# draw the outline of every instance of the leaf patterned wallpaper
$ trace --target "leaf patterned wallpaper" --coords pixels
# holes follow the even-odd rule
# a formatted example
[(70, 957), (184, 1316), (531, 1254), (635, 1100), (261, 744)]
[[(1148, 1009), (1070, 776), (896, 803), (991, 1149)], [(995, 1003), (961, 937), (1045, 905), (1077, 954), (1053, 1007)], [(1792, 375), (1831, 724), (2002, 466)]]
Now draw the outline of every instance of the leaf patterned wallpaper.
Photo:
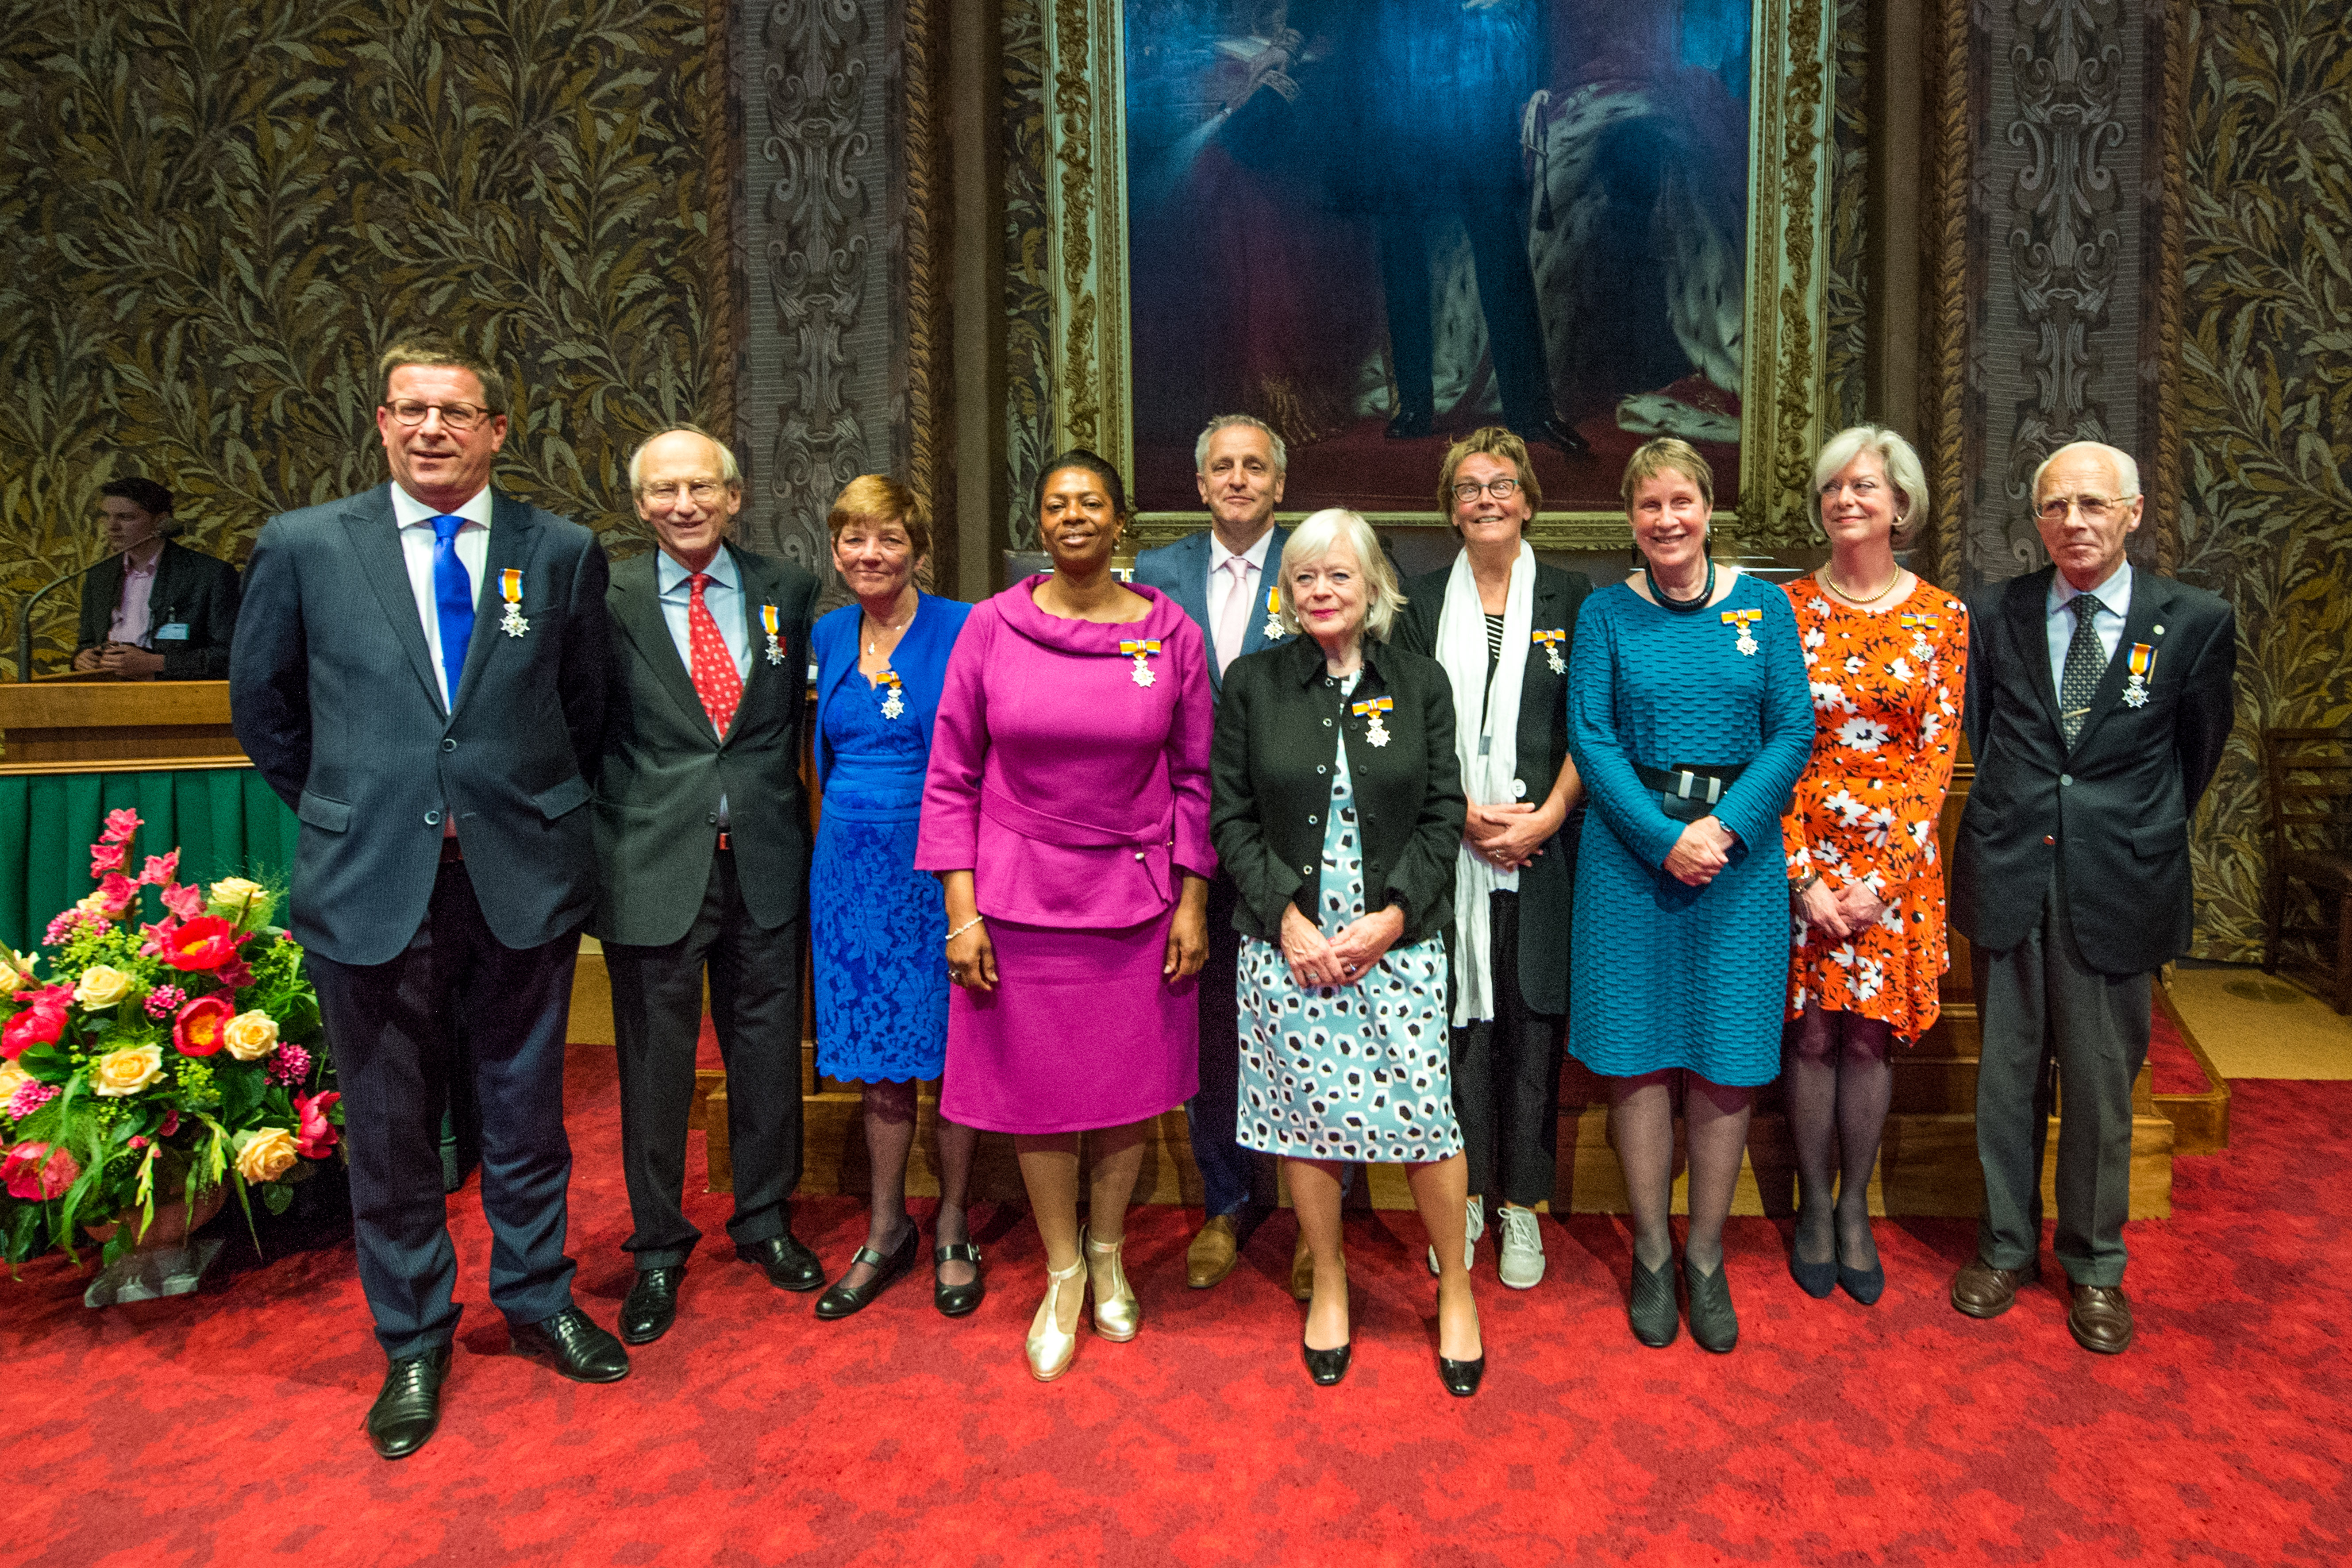
[(2229, 596), (2240, 616), (2239, 722), (2195, 837), (2200, 956), (2246, 962), (2259, 956), (2268, 833), (2258, 738), (2263, 726), (2337, 727), (2352, 721), (2352, 17), (2340, 0), (2243, 0), (2193, 7), (2183, 402), (2189, 466), (2180, 576)]
[[(92, 558), (96, 488), (108, 478), (142, 473), (173, 488), (193, 546), (240, 562), (267, 516), (382, 481), (373, 360), (390, 331), (424, 324), (457, 331), (505, 369), (518, 410), (497, 474), (502, 486), (638, 547), (622, 470), (641, 435), (709, 406), (715, 331), (704, 306), (705, 139), (725, 124), (705, 80), (701, 0), (0, 0), (0, 588), (21, 592)], [(37, 667), (53, 668), (72, 647), (74, 596), (60, 589), (37, 622)]]

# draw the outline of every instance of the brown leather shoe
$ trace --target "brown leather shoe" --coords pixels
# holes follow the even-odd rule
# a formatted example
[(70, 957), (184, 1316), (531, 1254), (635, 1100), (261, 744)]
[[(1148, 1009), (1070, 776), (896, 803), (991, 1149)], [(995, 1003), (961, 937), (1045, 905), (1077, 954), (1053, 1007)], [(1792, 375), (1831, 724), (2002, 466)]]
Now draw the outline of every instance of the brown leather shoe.
[(1297, 1241), (1291, 1264), (1289, 1284), (1294, 1298), (1303, 1303), (1311, 1302), (1314, 1292), (1314, 1262), (1307, 1241), (1302, 1232)]
[(2076, 1283), (2072, 1286), (2073, 1302), (2066, 1321), (2075, 1342), (2087, 1351), (2107, 1354), (2120, 1353), (2130, 1346), (2135, 1328), (2129, 1305), (2120, 1287), (2100, 1287)]
[(1209, 1218), (1190, 1244), (1187, 1254), (1187, 1283), (1192, 1289), (1202, 1289), (1213, 1287), (1232, 1272), (1237, 1262), (1239, 1242), (1233, 1217), (1221, 1215)]
[(2021, 1285), (2038, 1278), (2038, 1262), (2019, 1269), (1996, 1268), (1979, 1255), (1958, 1272), (1949, 1289), (1951, 1306), (1964, 1314), (1986, 1320), (2008, 1311)]

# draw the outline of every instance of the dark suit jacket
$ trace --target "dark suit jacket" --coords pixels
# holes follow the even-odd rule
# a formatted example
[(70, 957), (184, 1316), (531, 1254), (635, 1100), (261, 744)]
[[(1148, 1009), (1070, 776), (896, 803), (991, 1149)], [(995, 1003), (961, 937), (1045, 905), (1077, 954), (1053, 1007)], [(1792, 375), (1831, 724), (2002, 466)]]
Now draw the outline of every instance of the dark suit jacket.
[[(800, 774), (810, 630), (819, 584), (803, 569), (728, 545), (742, 585), (751, 666), (725, 739), (716, 735), (664, 617), (657, 595), (656, 552), (644, 554), (614, 566), (607, 599), (615, 651), (604, 748), (593, 811), (601, 884), (589, 930), (602, 940), (651, 947), (683, 937), (703, 902), (714, 859), (719, 800), (728, 800), (730, 840), (746, 908), (761, 929), (773, 929), (798, 916), (805, 903), (809, 851), (807, 805)], [(767, 653), (761, 606), (778, 612), (781, 663)]]
[[(1566, 636), (1556, 645), (1562, 668), (1555, 674), (1542, 647), (1531, 641), (1519, 654), (1525, 660), (1516, 745), (1520, 798), (1538, 805), (1548, 797), (1567, 760), (1566, 673), (1580, 607), (1593, 588), (1588, 576), (1538, 563), (1531, 630), (1563, 630)], [(1585, 815), (1581, 800), (1536, 860), (1519, 872), (1518, 978), (1522, 998), (1532, 1011), (1556, 1015), (1566, 1011), (1574, 893), (1574, 864)], [(1397, 645), (1434, 658), (1439, 623), (1452, 569), (1450, 565), (1412, 581), (1395, 637)]]
[[(2074, 747), (2061, 741), (2044, 612), (2054, 567), (1988, 587), (1972, 596), (1966, 726), (1976, 770), (1953, 858), (1951, 921), (1972, 943), (1992, 952), (2007, 952), (2034, 930), (2056, 853), (2076, 940), (2085, 962), (2105, 973), (2151, 972), (2187, 949), (2192, 920), (2189, 834), (2190, 816), (2216, 770), (2233, 721), (2234, 615), (2223, 599), (2136, 566), (2125, 630)], [(2124, 702), (2133, 645), (2147, 644), (2157, 655), (2144, 706)]]
[[(1234, 924), (1243, 933), (1277, 942), (1286, 903), (1317, 920), (1325, 817), (1330, 807), (1336, 735), (1344, 737), (1361, 837), (1367, 910), (1401, 904), (1407, 922), (1397, 946), (1408, 946), (1452, 926), (1454, 856), (1465, 820), (1464, 797), (1454, 747), (1453, 700), (1444, 671), (1434, 661), (1391, 645), (1366, 643), (1361, 678), (1350, 698), (1328, 682), (1322, 649), (1303, 637), (1234, 660), (1218, 712), (1212, 755), (1212, 836), (1221, 861), (1241, 889)], [(1393, 699), (1393, 710), (1381, 716), (1390, 741), (1378, 748), (1369, 742), (1370, 718), (1352, 715), (1352, 704), (1383, 696)]]
[[(1139, 553), (1135, 563), (1134, 582), (1169, 595), (1202, 631), (1208, 658), (1212, 696), (1222, 697), (1222, 682), (1209, 612), (1208, 579), (1212, 559), (1212, 530), (1204, 529), (1170, 545)], [(1264, 567), (1257, 581), (1257, 600), (1247, 620), (1241, 652), (1242, 658), (1288, 637), (1269, 638), (1265, 635), (1270, 617), (1265, 600), (1279, 578), (1281, 556), (1288, 531), (1278, 525), (1271, 529)]]
[[(305, 945), (341, 963), (372, 966), (398, 955), (424, 921), (438, 873), (445, 810), (453, 813), (473, 888), (492, 934), (509, 948), (537, 947), (578, 928), (592, 906), (595, 872), (586, 802), (602, 736), (608, 659), (605, 555), (589, 530), (494, 491), (487, 561), (453, 716), (444, 709), (386, 487), (271, 519), (257, 540), (247, 573), (229, 675), (236, 734), (261, 773), (302, 822), (293, 883), (292, 934)], [(523, 635), (502, 633), (501, 573), (520, 570)]]
[[(231, 564), (166, 541), (158, 557), (155, 581), (150, 595), (150, 631), (176, 622), (188, 626), (188, 638), (157, 641), (152, 648), (165, 658), (162, 679), (219, 679), (227, 678), (240, 595), (237, 572)], [(82, 581), (77, 653), (110, 641), (112, 617), (121, 596), (123, 574), (121, 555), (116, 553), (89, 569)]]

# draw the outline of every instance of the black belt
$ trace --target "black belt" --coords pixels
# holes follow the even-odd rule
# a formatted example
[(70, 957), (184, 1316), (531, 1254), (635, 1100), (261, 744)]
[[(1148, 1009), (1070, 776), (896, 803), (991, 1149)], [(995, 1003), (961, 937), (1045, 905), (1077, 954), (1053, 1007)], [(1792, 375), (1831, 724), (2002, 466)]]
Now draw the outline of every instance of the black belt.
[(1706, 769), (1679, 768), (1663, 771), (1634, 763), (1635, 773), (1644, 785), (1658, 791), (1664, 811), (1671, 819), (1691, 823), (1712, 814), (1713, 808), (1744, 771), (1744, 765), (1712, 765)]

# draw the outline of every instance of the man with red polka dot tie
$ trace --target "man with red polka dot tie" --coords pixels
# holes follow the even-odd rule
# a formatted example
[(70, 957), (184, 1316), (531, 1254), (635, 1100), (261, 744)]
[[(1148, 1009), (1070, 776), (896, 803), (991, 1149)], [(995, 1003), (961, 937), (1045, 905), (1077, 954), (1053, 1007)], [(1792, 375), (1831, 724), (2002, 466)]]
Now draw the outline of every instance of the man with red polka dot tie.
[(808, 1291), (824, 1283), (823, 1266), (791, 1233), (789, 1200), (802, 1170), (800, 973), (810, 842), (800, 776), (809, 629), (818, 584), (804, 570), (742, 550), (725, 537), (743, 501), (740, 468), (722, 444), (684, 426), (655, 435), (630, 459), (633, 500), (659, 549), (615, 566), (608, 599), (616, 648), (611, 716), (594, 811), (603, 889), (588, 930), (601, 940), (612, 985), (622, 1090), (623, 1158), (635, 1228), (625, 1243), (637, 1271), (621, 1314), (621, 1336), (634, 1345), (657, 1340), (674, 1322), (688, 1257), (700, 1235), (682, 1211), (687, 1133), (707, 976), (713, 1026), (725, 1064), (734, 1205), (728, 1230), (739, 1257), (758, 1266), (779, 1289)]

